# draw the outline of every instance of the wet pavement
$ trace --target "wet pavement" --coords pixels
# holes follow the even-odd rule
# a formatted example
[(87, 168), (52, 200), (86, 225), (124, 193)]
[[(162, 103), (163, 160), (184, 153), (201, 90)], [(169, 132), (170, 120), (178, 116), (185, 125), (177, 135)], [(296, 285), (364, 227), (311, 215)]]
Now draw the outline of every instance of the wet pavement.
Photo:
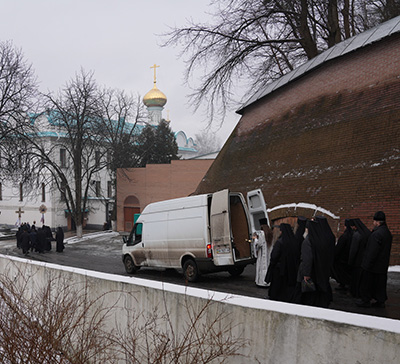
[[(28, 259), (47, 262), (114, 274), (128, 276), (123, 266), (121, 253), (122, 239), (117, 233), (105, 233), (90, 235), (91, 232), (85, 231), (84, 239), (70, 239), (68, 244), (68, 238), (73, 237), (75, 233), (66, 233), (66, 247), (63, 253), (56, 253), (54, 241), (52, 251), (41, 254), (33, 252), (29, 253)], [(385, 308), (360, 308), (355, 305), (355, 299), (346, 291), (337, 291), (338, 284), (332, 279), (331, 283), (333, 292), (333, 301), (330, 305), (330, 309), (388, 318), (400, 320), (400, 271), (389, 271), (387, 289), (389, 297)], [(255, 272), (255, 265), (248, 265), (240, 277), (232, 277), (225, 272), (203, 275), (198, 282), (189, 284), (189, 286), (252, 297), (264, 298), (268, 297), (268, 289), (256, 286), (254, 282)], [(172, 269), (159, 269), (141, 268), (135, 276), (145, 279), (155, 280), (182, 285), (186, 284), (180, 271)], [(0, 253), (3, 254), (23, 257), (21, 251), (17, 249), (15, 239), (0, 241)]]

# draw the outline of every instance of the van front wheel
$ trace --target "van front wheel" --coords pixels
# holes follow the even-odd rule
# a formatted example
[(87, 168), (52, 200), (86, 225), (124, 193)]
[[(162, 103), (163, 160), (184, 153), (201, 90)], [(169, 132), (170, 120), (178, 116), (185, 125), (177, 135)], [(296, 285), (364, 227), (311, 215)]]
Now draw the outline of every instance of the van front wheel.
[(234, 266), (236, 267), (229, 268), (229, 270), (228, 271), (231, 276), (235, 277), (240, 276), (243, 272), (245, 267), (243, 266)]
[(197, 265), (195, 261), (191, 259), (187, 259), (189, 260), (186, 260), (183, 266), (183, 274), (186, 280), (190, 282), (194, 282), (198, 279), (199, 275), (199, 271)]
[(137, 272), (137, 270), (141, 267), (136, 266), (134, 263), (132, 258), (128, 255), (124, 257), (124, 263), (125, 269), (128, 274), (132, 274)]

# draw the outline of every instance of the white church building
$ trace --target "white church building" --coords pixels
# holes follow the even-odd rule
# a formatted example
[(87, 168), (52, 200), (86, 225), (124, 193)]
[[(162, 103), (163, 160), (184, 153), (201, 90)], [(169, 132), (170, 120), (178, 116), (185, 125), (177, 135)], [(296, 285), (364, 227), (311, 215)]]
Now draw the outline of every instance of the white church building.
[[(44, 183), (38, 188), (33, 189), (21, 183), (16, 185), (6, 180), (0, 180), (0, 226), (5, 225), (9, 227), (18, 226), (25, 222), (31, 224), (35, 222), (38, 227), (44, 224), (54, 228), (60, 226), (73, 231), (75, 227), (61, 194), (54, 182)], [(90, 182), (87, 212), (84, 210), (84, 222), (83, 227), (87, 229), (101, 229), (105, 221), (109, 220), (110, 204), (114, 203), (110, 172), (106, 169), (101, 169)], [(154, 67), (154, 84), (152, 89), (144, 96), (143, 101), (148, 111), (148, 124), (157, 126), (162, 119), (162, 112), (167, 100), (166, 96), (156, 87), (155, 64)], [(49, 116), (44, 114), (35, 121), (40, 130), (40, 136), (49, 146), (48, 150), (52, 150), (51, 146), (59, 142), (60, 135), (59, 130), (54, 127)], [(182, 131), (177, 131), (175, 136), (178, 147), (178, 156), (182, 159), (188, 159), (194, 157), (197, 153), (196, 146), (193, 139), (189, 137)], [(54, 148), (51, 158), (59, 163), (61, 168), (69, 168), (66, 150), (62, 148)], [(146, 123), (137, 126), (140, 131)]]

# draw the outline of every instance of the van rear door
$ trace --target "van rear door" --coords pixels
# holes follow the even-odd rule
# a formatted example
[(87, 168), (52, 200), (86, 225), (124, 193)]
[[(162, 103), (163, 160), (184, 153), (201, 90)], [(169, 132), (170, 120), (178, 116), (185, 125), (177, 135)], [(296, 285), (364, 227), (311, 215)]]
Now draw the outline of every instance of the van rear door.
[(223, 265), (233, 265), (234, 261), (232, 249), (232, 239), (230, 226), (229, 205), (229, 189), (224, 190), (213, 193), (211, 202), (210, 219), (211, 235), (213, 255), (214, 264), (218, 266)]
[(260, 225), (259, 220), (265, 217), (268, 221), (268, 225), (270, 226), (270, 223), (262, 191), (259, 189), (247, 192), (247, 196), (248, 208), (249, 212), (252, 231), (253, 232), (256, 230), (260, 230)]

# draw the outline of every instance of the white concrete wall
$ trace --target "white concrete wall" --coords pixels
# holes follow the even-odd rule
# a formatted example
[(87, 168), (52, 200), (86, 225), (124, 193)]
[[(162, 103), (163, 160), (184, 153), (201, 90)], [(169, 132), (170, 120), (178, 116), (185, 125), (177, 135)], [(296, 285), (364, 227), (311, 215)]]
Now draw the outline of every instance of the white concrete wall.
[(117, 301), (122, 313), (116, 315), (117, 321), (111, 320), (109, 325), (124, 324), (126, 311), (121, 307), (148, 312), (168, 310), (172, 322), (176, 331), (184, 330), (188, 317), (186, 306), (201, 308), (211, 297), (212, 305), (205, 319), (210, 321), (215, 313), (226, 313), (223, 324), (231, 328), (232, 335), (248, 340), (248, 345), (241, 350), (242, 356), (229, 359), (229, 363), (297, 363), (301, 364), (320, 363), (355, 363), (397, 363), (400, 356), (400, 321), (370, 316), (360, 315), (331, 310), (274, 302), (266, 300), (225, 294), (131, 277), (113, 275), (37, 262), (21, 258), (0, 255), (0, 271), (16, 276), (18, 272), (34, 276), (36, 284), (47, 279), (52, 274), (65, 274), (75, 285), (89, 283), (90, 297), (96, 297), (108, 291), (107, 304), (113, 304)]

